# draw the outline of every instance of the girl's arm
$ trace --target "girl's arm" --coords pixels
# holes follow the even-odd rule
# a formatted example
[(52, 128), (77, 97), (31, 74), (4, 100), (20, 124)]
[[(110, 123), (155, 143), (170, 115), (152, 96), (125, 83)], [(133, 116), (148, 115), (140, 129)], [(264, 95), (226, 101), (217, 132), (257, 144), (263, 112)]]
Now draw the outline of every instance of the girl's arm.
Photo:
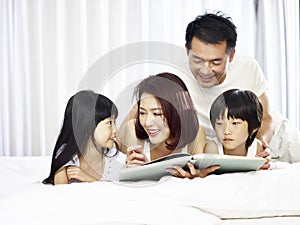
[(101, 177), (95, 177), (85, 172), (82, 168), (75, 166), (69, 166), (66, 168), (66, 172), (68, 180), (74, 179), (78, 180), (82, 182), (90, 182), (99, 181)]
[(79, 167), (75, 166), (67, 166), (69, 167), (64, 167), (58, 170), (55, 175), (54, 178), (54, 183), (55, 185), (60, 184), (68, 184), (71, 179), (75, 179), (80, 181), (83, 182), (89, 182), (98, 181), (100, 180), (100, 176), (99, 178), (95, 178), (95, 177), (89, 175)]
[(196, 154), (200, 154), (204, 152), (204, 148), (206, 143), (206, 135), (204, 129), (201, 127), (200, 126), (197, 134), (194, 140), (194, 141), (189, 144), (188, 145), (188, 153), (192, 155)]
[(64, 167), (60, 169), (55, 173), (54, 178), (54, 183), (55, 185), (60, 184), (68, 184), (69, 181), (68, 178), (66, 170), (66, 167)]

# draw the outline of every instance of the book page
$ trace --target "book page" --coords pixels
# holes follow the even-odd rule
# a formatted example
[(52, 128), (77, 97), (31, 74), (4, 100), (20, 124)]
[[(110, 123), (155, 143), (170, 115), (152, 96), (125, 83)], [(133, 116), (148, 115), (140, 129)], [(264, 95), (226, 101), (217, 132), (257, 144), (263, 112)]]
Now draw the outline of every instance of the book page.
[(226, 173), (231, 172), (241, 172), (254, 171), (259, 169), (266, 161), (266, 159), (259, 157), (234, 156), (229, 155), (207, 154), (199, 154), (193, 156), (191, 161), (197, 169), (203, 169), (212, 166), (216, 165), (220, 165), (220, 169), (216, 170), (215, 173), (216, 174)]

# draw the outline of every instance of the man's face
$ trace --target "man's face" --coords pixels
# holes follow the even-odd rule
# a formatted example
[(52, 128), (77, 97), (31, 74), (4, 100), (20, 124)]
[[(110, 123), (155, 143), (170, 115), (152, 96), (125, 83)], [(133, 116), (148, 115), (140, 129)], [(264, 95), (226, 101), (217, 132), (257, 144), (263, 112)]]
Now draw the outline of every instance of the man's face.
[(194, 37), (191, 43), (191, 49), (189, 50), (187, 49), (188, 52), (189, 64), (191, 71), (193, 74), (199, 85), (205, 88), (210, 88), (217, 85), (222, 83), (225, 80), (228, 63), (232, 61), (235, 51), (233, 50), (229, 56), (226, 52), (226, 48), (227, 44), (225, 40), (219, 44), (209, 44), (205, 43)]

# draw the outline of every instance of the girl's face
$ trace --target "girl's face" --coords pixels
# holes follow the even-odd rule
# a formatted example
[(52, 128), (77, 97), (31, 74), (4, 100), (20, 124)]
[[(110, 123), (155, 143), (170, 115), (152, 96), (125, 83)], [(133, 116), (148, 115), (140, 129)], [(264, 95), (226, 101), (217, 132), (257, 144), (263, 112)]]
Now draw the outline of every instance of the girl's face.
[(231, 118), (227, 119), (228, 108), (227, 110), (226, 108), (223, 118), (218, 118), (215, 123), (215, 129), (218, 140), (222, 143), (224, 149), (224, 153), (226, 154), (239, 155), (246, 155), (247, 152), (246, 147), (246, 141), (249, 135), (248, 130), (248, 122), (238, 118)]
[(148, 135), (149, 139), (152, 144), (159, 144), (164, 142), (168, 139), (170, 135), (170, 131), (168, 125), (167, 126), (167, 121), (164, 117), (160, 102), (152, 95), (148, 93), (144, 93), (141, 95), (140, 104), (140, 112), (139, 116), (140, 122), (142, 126)]
[(116, 128), (115, 119), (112, 115), (112, 117), (109, 117), (103, 120), (98, 123), (96, 128), (94, 132), (94, 137), (96, 144), (98, 147), (107, 148), (112, 148), (114, 145), (114, 140), (116, 137)]

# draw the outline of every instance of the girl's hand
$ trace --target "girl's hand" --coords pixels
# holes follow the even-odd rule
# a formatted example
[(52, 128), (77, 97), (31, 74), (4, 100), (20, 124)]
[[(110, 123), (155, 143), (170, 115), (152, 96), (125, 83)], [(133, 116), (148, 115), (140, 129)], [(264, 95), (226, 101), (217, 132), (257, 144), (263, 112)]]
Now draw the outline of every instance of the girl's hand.
[(185, 171), (182, 167), (175, 165), (171, 168), (168, 168), (167, 171), (173, 175), (173, 176), (181, 178), (187, 178), (192, 179), (196, 177), (198, 177), (203, 178), (207, 176), (211, 173), (220, 168), (220, 166), (213, 166), (200, 170), (195, 168), (193, 164), (190, 162), (187, 163), (190, 171)]
[(148, 162), (148, 160), (142, 149), (140, 145), (135, 145), (137, 146), (131, 146), (127, 149), (127, 153), (126, 166), (128, 167), (135, 166), (139, 166)]
[(78, 180), (82, 182), (90, 182), (97, 181), (97, 180), (89, 175), (83, 170), (79, 167), (75, 166), (68, 166), (66, 169), (67, 174), (69, 182), (71, 179), (75, 179)]

